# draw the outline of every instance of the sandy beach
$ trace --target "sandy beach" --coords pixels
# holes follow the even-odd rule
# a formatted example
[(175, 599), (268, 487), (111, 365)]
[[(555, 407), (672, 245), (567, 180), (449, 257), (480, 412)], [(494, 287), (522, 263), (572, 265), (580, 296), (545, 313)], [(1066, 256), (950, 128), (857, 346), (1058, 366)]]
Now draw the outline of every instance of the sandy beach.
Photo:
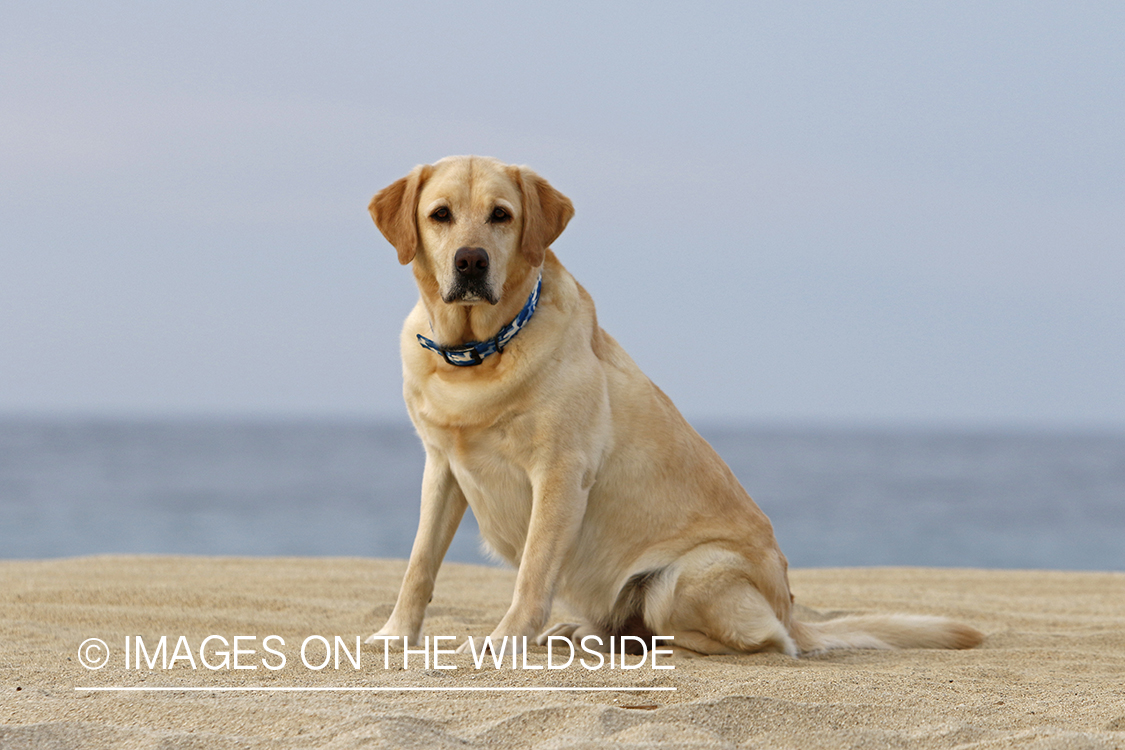
[[(847, 612), (898, 611), (948, 615), (985, 631), (985, 645), (970, 651), (851, 651), (794, 659), (775, 654), (720, 657), (652, 656), (632, 670), (576, 661), (554, 670), (567, 657), (538, 648), (498, 669), (490, 660), (476, 669), (473, 656), (445, 653), (468, 635), (485, 636), (507, 608), (514, 578), (510, 571), (450, 564), (443, 567), (427, 622), (427, 635), (451, 637), (437, 642), (436, 663), (420, 652), (406, 655), (367, 645), (357, 654), (354, 638), (371, 633), (390, 614), (405, 562), (348, 558), (223, 558), (114, 556), (40, 561), (0, 561), (1, 748), (39, 748), (639, 747), (912, 748), (1125, 748), (1125, 574), (934, 569), (799, 569), (791, 572), (793, 588), (807, 618)], [(557, 604), (553, 620), (564, 621), (567, 613)]]

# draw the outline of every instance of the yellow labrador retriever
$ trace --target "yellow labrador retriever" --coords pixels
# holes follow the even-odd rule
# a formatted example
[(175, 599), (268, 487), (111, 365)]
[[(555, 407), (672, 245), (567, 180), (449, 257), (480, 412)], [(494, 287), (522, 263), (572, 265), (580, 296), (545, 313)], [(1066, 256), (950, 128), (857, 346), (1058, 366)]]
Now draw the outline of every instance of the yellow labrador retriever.
[[(426, 450), (420, 522), (397, 603), (384, 627), (368, 640), (389, 636), (418, 642), (439, 567), (468, 504), (489, 547), (518, 569), (513, 600), (492, 638), (562, 635), (578, 644), (584, 636), (673, 635), (675, 645), (708, 655), (777, 650), (792, 655), (831, 648), (974, 647), (984, 638), (976, 629), (941, 618), (915, 615), (850, 616), (818, 623), (794, 620), (786, 565), (770, 523), (717, 454), (597, 321), (593, 299), (548, 249), (573, 216), (572, 202), (530, 169), (480, 157), (453, 157), (418, 167), (374, 196), (369, 209), (378, 228), (397, 251), (400, 264), (411, 264), (421, 298), (405, 321), (401, 342), (406, 406)], [(544, 632), (557, 594), (583, 618)]]

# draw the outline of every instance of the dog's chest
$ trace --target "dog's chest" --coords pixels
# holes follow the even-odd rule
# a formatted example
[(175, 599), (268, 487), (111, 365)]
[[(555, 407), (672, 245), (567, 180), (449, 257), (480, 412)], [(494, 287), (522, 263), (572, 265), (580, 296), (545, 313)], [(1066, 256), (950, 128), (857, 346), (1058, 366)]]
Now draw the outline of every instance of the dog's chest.
[(477, 520), (482, 536), (495, 552), (514, 565), (519, 564), (530, 521), (532, 504), (532, 485), (525, 469), (520, 466), (518, 459), (527, 449), (526, 445), (520, 446), (521, 439), (511, 431), (495, 429), (473, 430), (440, 428), (428, 432), (434, 443), (445, 454), (453, 473)]

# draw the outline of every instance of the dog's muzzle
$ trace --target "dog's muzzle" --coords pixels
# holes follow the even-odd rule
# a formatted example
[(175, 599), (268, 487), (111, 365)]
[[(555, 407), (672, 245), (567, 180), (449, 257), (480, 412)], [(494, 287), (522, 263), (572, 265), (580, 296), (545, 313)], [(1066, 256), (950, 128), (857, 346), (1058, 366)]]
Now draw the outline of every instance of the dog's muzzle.
[(443, 302), (450, 303), (459, 301), (466, 302), (476, 302), (485, 301), (494, 306), (499, 300), (490, 283), (490, 260), (487, 251), (478, 247), (461, 247), (455, 254), (453, 263), (455, 272), (451, 287), (443, 296)]

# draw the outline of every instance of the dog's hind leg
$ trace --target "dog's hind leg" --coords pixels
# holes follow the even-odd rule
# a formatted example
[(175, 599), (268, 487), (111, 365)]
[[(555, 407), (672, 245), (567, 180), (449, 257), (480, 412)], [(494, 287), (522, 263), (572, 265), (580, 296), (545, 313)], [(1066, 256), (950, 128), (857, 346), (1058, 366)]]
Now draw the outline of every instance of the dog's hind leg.
[(672, 564), (661, 578), (647, 588), (644, 614), (646, 626), (656, 635), (673, 635), (672, 645), (705, 654), (727, 654), (772, 651), (797, 656), (798, 649), (786, 626), (766, 597), (751, 581), (745, 569), (746, 561), (736, 553), (712, 545), (691, 551)]

